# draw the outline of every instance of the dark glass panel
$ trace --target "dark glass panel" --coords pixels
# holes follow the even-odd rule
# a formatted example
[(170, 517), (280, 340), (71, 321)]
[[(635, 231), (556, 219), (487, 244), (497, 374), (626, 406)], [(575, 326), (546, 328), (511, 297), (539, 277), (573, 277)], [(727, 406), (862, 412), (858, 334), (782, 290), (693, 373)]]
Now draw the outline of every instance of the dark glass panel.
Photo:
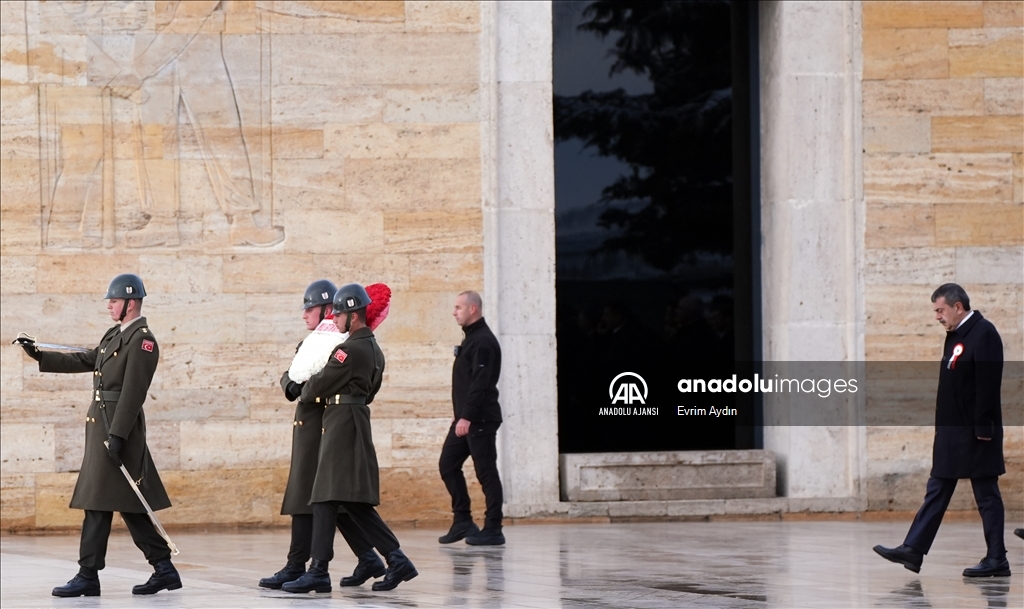
[[(719, 419), (688, 421), (675, 415), (681, 399), (675, 385), (680, 376), (729, 375), (736, 371), (735, 359), (752, 360), (750, 205), (749, 137), (733, 137), (734, 112), (750, 112), (749, 86), (738, 87), (744, 98), (735, 100), (733, 81), (746, 67), (746, 61), (733, 62), (736, 48), (746, 54), (749, 12), (726, 1), (669, 1), (554, 2), (554, 78), (559, 426), (561, 452), (709, 449), (751, 447), (753, 420)], [(646, 382), (647, 398), (628, 400), (630, 408), (658, 408), (658, 415), (601, 415), (601, 408), (625, 406), (620, 384), (609, 385), (622, 372), (634, 372)], [(734, 190), (734, 156), (740, 155), (741, 185)], [(737, 260), (734, 239), (743, 239)], [(740, 128), (750, 129), (750, 120), (744, 115)]]

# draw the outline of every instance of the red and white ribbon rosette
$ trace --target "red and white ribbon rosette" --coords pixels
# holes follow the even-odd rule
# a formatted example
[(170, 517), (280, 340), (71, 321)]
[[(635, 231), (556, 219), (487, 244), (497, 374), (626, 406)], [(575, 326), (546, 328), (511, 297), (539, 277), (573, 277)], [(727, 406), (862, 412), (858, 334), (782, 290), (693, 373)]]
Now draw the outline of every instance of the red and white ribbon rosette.
[(964, 351), (964, 345), (961, 343), (957, 343), (954, 347), (950, 358), (947, 364), (947, 369), (955, 369), (956, 362), (958, 358)]

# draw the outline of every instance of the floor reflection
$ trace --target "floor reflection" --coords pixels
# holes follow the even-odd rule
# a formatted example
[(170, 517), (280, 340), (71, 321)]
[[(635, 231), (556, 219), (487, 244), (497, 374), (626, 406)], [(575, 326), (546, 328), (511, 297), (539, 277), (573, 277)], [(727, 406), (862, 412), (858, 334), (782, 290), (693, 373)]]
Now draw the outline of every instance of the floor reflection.
[[(372, 592), (370, 584), (349, 588), (335, 587), (330, 594), (297, 596), (256, 587), (259, 578), (275, 571), (288, 547), (289, 531), (172, 532), (182, 554), (178, 558), (184, 585), (180, 591), (162, 592), (147, 602), (152, 607), (311, 607), (344, 606), (408, 608), (554, 608), (559, 607), (669, 609), (684, 607), (743, 609), (788, 608), (851, 608), (960, 609), (1021, 607), (1024, 590), (1024, 544), (1010, 544), (1008, 559), (1016, 577), (964, 580), (960, 573), (971, 561), (968, 555), (983, 543), (976, 523), (946, 523), (920, 574), (914, 574), (875, 555), (870, 548), (879, 541), (904, 534), (906, 522), (773, 522), (691, 522), (511, 525), (505, 528), (506, 547), (440, 546), (436, 540), (443, 531), (409, 528), (400, 532), (404, 551), (416, 563), (420, 576), (387, 593)], [(52, 606), (51, 588), (67, 581), (77, 570), (78, 534), (42, 536), (3, 535), (0, 574), (3, 608)], [(111, 537), (106, 569), (101, 572), (102, 599), (66, 599), (59, 604), (69, 607), (135, 608), (142, 599), (132, 596), (130, 587), (146, 580), (151, 570), (127, 534), (119, 530)], [(340, 553), (331, 577), (335, 584), (354, 564)]]
[(901, 587), (892, 591), (889, 596), (882, 601), (875, 606), (894, 606), (911, 609), (931, 609), (932, 605), (928, 601), (925, 595), (921, 581), (917, 578), (908, 582)]
[(973, 578), (964, 578), (964, 582), (967, 587), (973, 587), (977, 589), (986, 603), (988, 608), (994, 608), (1021, 607), (1024, 603), (1024, 598), (1018, 595), (1013, 603), (1009, 603), (1010, 585), (1010, 578), (985, 578), (981, 579)]
[[(450, 546), (440, 550), (451, 562), (451, 593), (446, 604), (450, 606), (498, 607), (502, 606), (503, 595), (499, 594), (505, 591), (504, 556), (505, 548), (502, 546), (484, 547), (460, 546)], [(491, 593), (483, 604), (475, 600), (471, 601), (463, 594), (479, 587), (482, 582), (484, 591)]]

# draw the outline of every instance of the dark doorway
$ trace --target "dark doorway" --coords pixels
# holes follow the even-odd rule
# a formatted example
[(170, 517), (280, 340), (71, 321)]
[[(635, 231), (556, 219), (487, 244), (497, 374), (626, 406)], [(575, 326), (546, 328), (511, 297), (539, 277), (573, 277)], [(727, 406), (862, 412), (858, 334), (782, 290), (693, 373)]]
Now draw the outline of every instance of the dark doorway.
[[(574, 2), (554, 1), (554, 86), (559, 444), (562, 453), (752, 448), (758, 443), (759, 404), (743, 395), (715, 404), (692, 403), (676, 389), (680, 378), (725, 378), (754, 371), (760, 350), (758, 173), (756, 42), (757, 2), (606, 0)], [(680, 415), (679, 407), (706, 407), (736, 407), (738, 415), (693, 417)]]

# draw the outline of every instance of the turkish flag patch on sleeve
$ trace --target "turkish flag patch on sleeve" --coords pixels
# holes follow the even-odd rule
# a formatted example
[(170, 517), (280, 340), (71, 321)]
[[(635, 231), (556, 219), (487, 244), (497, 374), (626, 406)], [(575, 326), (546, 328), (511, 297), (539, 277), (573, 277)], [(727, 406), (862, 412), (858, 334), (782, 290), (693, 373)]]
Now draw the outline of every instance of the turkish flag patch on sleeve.
[(344, 363), (347, 358), (347, 354), (341, 350), (335, 351), (334, 358), (340, 363)]
[(141, 345), (143, 350), (149, 352), (153, 352), (155, 344), (154, 341), (146, 339), (148, 340), (143, 340)]

